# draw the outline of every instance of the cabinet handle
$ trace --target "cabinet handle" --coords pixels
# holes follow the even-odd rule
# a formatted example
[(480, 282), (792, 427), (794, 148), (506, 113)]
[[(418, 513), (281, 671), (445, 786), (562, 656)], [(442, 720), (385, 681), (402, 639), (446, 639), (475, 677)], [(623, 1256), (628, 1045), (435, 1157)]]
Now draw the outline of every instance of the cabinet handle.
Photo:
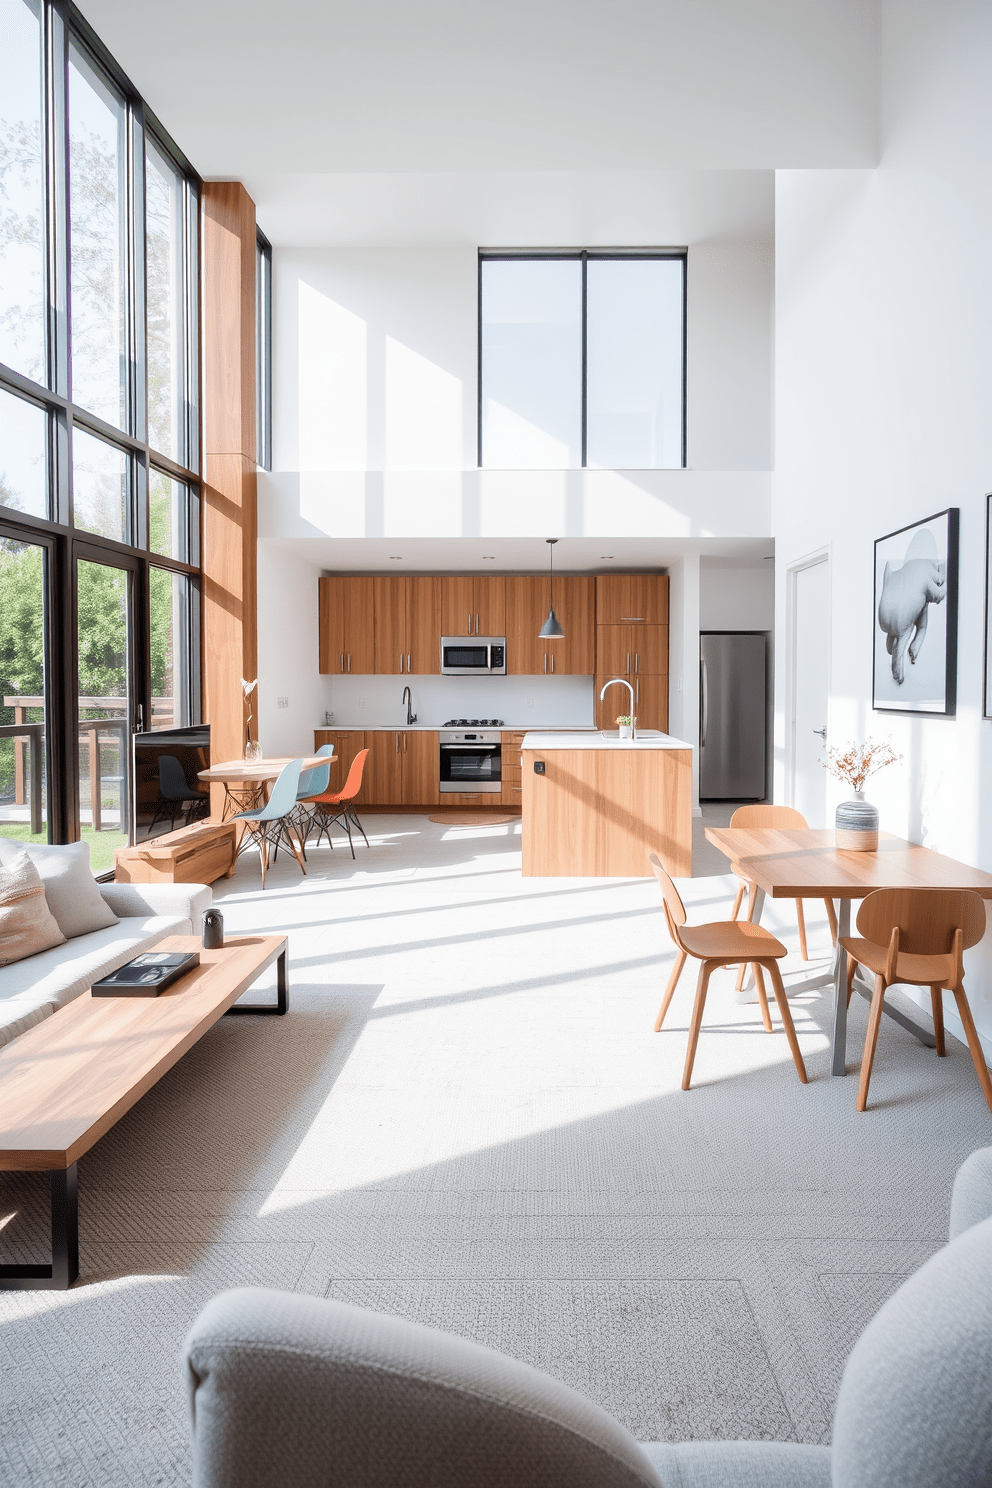
[(409, 652), (407, 655), (407, 672), (410, 673), (411, 671), (411, 656)]
[(627, 655), (626, 666), (626, 670), (625, 675), (629, 676), (630, 672), (630, 654), (628, 651)]
[(351, 674), (351, 655), (352, 654), (348, 653), (348, 673)]
[(638, 653), (635, 653), (634, 659), (635, 673), (636, 675), (639, 670), (639, 657)]
[(403, 738), (404, 740), (404, 747), (403, 749), (404, 755), (407, 751), (407, 744), (408, 736), (404, 734)]
[(552, 653), (551, 664), (551, 668), (553, 674), (555, 670), (555, 657)]
[(479, 633), (479, 615), (477, 612), (475, 622), (475, 632), (477, 636)]
[(639, 676), (635, 680), (635, 704), (639, 704)]
[(400, 661), (399, 672), (402, 673), (404, 669), (403, 660), (403, 654), (401, 651), (400, 656)]
[(343, 673), (345, 670), (344, 659), (344, 655), (342, 652), (340, 655), (340, 671)]
[(395, 752), (399, 754), (399, 733), (397, 732), (395, 736)]
[(547, 674), (547, 652), (544, 655), (544, 673)]
[(470, 637), (472, 633), (472, 618), (470, 612), (467, 617), (468, 622), (467, 633)]
[(638, 622), (644, 622), (645, 617), (620, 616), (621, 621)]

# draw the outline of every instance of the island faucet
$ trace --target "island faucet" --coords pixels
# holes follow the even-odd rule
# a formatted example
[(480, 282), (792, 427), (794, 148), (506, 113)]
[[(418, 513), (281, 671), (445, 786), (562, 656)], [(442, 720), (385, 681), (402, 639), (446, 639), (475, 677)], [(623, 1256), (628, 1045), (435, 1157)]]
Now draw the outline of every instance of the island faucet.
[(408, 726), (411, 725), (417, 721), (417, 715), (412, 713), (412, 696), (410, 687), (407, 685), (403, 691), (401, 702), (406, 702), (407, 706), (407, 715), (406, 722)]
[(632, 727), (631, 738), (632, 740), (636, 738), (636, 726), (634, 722), (634, 716), (635, 698), (633, 686), (626, 679), (620, 678), (614, 678), (606, 682), (603, 687), (600, 694), (601, 701), (609, 687), (613, 685), (622, 685), (626, 687), (630, 694), (630, 715)]

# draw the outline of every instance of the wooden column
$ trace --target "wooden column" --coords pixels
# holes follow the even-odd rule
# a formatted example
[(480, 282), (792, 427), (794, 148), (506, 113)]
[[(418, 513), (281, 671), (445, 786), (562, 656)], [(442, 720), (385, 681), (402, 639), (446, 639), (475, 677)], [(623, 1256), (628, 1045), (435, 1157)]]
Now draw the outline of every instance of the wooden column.
[[(207, 182), (202, 186), (204, 470), (203, 507), (203, 654), (205, 719), (211, 726), (211, 755), (215, 763), (243, 756), (247, 713), (240, 680), (257, 678), (257, 520), (255, 300), (256, 236), (255, 206), (241, 184), (236, 182)], [(251, 737), (257, 738), (258, 689), (251, 699)], [(212, 814), (219, 816), (223, 797), (222, 788), (213, 787)]]

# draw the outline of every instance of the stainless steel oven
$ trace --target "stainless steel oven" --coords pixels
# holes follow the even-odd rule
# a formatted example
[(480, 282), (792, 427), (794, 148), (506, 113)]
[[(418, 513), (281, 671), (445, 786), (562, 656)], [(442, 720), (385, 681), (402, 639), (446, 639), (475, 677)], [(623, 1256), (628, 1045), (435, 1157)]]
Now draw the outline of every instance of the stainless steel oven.
[(480, 730), (443, 729), (439, 734), (440, 762), (440, 781), (439, 788), (441, 793), (496, 794), (501, 792), (501, 735), (500, 731)]
[(447, 637), (440, 638), (440, 672), (446, 675), (506, 675), (506, 646), (505, 637)]

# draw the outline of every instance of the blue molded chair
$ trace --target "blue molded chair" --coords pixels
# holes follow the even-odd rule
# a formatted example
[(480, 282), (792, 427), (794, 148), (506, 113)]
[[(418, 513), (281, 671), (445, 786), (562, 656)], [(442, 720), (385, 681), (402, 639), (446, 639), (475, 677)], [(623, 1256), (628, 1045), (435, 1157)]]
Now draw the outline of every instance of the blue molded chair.
[(302, 768), (302, 759), (296, 759), (285, 765), (274, 783), (267, 803), (230, 817), (229, 821), (242, 821), (249, 839), (259, 847), (263, 891), (265, 884), (269, 847), (276, 849), (285, 836), (305, 876), (306, 868), (301, 846), (295, 839), (294, 813), (297, 805), (297, 795)]
[[(297, 793), (297, 801), (293, 816), (293, 820), (305, 859), (305, 849), (307, 837), (312, 829), (317, 816), (317, 810), (312, 804), (313, 798), (327, 791), (330, 777), (330, 758), (334, 752), (334, 745), (323, 745), (315, 753), (328, 757), (328, 764), (305, 769), (301, 772)], [(278, 845), (273, 856), (274, 862), (278, 852)]]

